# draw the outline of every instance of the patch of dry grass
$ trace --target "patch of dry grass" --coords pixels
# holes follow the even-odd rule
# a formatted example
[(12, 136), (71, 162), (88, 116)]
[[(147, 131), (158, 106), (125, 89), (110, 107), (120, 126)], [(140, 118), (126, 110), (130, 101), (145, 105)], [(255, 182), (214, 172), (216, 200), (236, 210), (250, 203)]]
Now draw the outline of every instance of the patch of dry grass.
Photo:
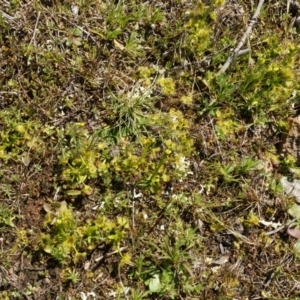
[(287, 13), (285, 1), (272, 1), (264, 4), (257, 22), (240, 53), (225, 74), (216, 75), (240, 40), (256, 8), (250, 1), (162, 1), (158, 3), (146, 1), (29, 1), (3, 1), (0, 13), (0, 140), (0, 221), (1, 225), (0, 244), (0, 299), (173, 299), (296, 299), (299, 292), (299, 261), (293, 253), (294, 240), (282, 230), (267, 236), (268, 224), (286, 224), (289, 218), (287, 212), (292, 200), (284, 194), (279, 179), (295, 165), (291, 159), (281, 157), (276, 148), (288, 126), (289, 109), (298, 92), (299, 36), (294, 20), (298, 12)]

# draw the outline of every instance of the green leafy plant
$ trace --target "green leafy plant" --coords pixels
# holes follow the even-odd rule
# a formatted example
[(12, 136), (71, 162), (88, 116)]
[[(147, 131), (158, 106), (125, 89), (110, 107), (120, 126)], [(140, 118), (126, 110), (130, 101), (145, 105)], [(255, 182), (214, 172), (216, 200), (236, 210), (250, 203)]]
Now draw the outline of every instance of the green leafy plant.
[(173, 232), (171, 228), (168, 229), (174, 233), (166, 234), (164, 236), (158, 245), (150, 244), (153, 248), (153, 254), (147, 253), (151, 256), (146, 257), (142, 254), (137, 261), (133, 271), (143, 279), (151, 294), (168, 297), (171, 299), (175, 299), (177, 294), (177, 289), (180, 285), (186, 294), (186, 296), (196, 291), (201, 292), (202, 288), (202, 284), (194, 282), (191, 276), (192, 270), (190, 265), (191, 263), (191, 253), (193, 248), (199, 246), (199, 241), (195, 235), (195, 231), (189, 228), (186, 229), (182, 228), (182, 225), (179, 221), (177, 229)]
[(7, 226), (14, 227), (15, 226), (13, 222), (13, 220), (15, 217), (12, 210), (5, 206), (6, 205), (0, 204), (0, 224), (5, 225), (3, 226)]
[(131, 137), (146, 131), (146, 127), (151, 123), (151, 116), (154, 110), (154, 104), (155, 98), (151, 97), (151, 88), (145, 88), (138, 83), (132, 87), (130, 91), (126, 91), (117, 95), (111, 94), (112, 103), (111, 107), (111, 111), (109, 111), (108, 120), (109, 124), (113, 124), (113, 126), (108, 126), (107, 130), (103, 131), (102, 135), (106, 135), (111, 138), (118, 139), (121, 137)]
[(80, 277), (77, 271), (69, 268), (66, 268), (61, 271), (60, 275), (64, 283), (65, 282), (70, 282), (75, 284), (79, 282), (80, 281)]

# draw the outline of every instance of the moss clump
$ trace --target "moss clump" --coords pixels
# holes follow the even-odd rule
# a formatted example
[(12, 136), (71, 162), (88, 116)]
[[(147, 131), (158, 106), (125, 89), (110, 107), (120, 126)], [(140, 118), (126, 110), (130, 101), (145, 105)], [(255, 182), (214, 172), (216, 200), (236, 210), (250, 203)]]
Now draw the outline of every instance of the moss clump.
[(168, 96), (176, 94), (175, 93), (175, 83), (173, 79), (169, 77), (170, 78), (166, 78), (163, 77), (159, 78), (157, 84), (161, 87), (162, 91), (163, 94)]

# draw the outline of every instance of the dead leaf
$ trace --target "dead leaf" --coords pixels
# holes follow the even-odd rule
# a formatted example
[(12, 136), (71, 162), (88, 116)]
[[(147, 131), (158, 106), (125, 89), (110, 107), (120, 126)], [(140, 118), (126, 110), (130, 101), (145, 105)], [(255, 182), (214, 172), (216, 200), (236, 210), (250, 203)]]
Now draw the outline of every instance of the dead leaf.
[(300, 238), (300, 228), (295, 226), (295, 224), (291, 225), (293, 226), (288, 227), (287, 232), (288, 236), (289, 234), (290, 236), (295, 238), (298, 239)]
[(115, 47), (120, 50), (123, 51), (125, 49), (124, 45), (119, 42), (118, 40), (114, 39), (113, 42)]

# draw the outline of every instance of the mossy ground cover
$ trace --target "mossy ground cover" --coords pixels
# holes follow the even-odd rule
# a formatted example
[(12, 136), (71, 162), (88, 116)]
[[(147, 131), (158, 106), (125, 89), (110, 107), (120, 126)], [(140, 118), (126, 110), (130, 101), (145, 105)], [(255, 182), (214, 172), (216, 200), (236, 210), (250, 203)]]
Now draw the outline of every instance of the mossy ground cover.
[(299, 260), (293, 249), (294, 240), (284, 230), (268, 235), (272, 228), (265, 222), (286, 224), (293, 199), (284, 194), (279, 181), (294, 163), (290, 157), (284, 158), (278, 151), (282, 135), (288, 130), (291, 105), (297, 100), (299, 87), (299, 31), (295, 22), (298, 12), (288, 11), (286, 1), (269, 1), (263, 5), (260, 15), (240, 54), (225, 73), (218, 72), (240, 40), (256, 8), (257, 1), (182, 1), (101, 1), (97, 0), (43, 1), (3, 0), (0, 9), (0, 254), (0, 299), (280, 299), (296, 299), (300, 291)]

